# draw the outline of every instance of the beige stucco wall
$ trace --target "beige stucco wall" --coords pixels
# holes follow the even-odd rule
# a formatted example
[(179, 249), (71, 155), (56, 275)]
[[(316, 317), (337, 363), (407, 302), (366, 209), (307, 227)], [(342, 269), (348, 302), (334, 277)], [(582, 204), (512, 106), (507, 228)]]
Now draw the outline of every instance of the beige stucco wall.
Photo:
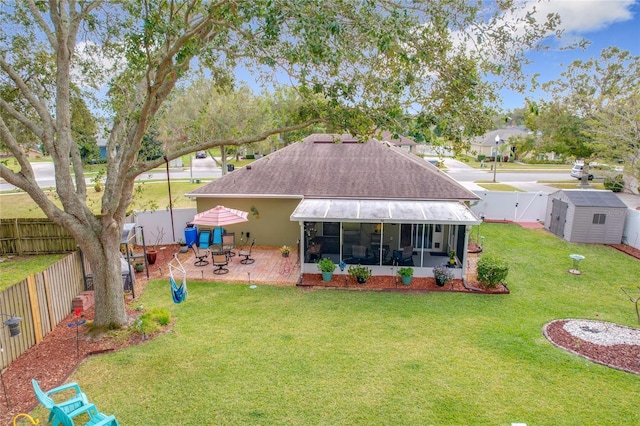
[[(300, 234), (299, 223), (290, 221), (290, 216), (299, 203), (301, 199), (259, 199), (221, 198), (197, 198), (197, 211), (201, 212), (215, 207), (219, 205), (249, 212), (248, 222), (226, 226), (225, 231), (236, 233), (236, 245), (240, 244), (241, 233), (250, 233), (250, 239), (256, 238), (256, 245), (265, 246), (280, 246), (284, 245), (295, 246)], [(252, 206), (258, 211), (258, 215), (252, 214)]]

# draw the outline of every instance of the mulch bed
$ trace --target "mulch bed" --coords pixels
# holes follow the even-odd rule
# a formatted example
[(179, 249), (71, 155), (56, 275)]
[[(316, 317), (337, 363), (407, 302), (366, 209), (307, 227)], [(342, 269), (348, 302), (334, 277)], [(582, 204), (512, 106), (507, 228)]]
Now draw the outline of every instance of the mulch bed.
[(456, 292), (473, 293), (496, 294), (508, 294), (509, 290), (506, 286), (501, 284), (494, 288), (485, 288), (480, 282), (470, 282), (466, 288), (461, 279), (455, 279), (441, 287), (437, 286), (434, 278), (430, 277), (425, 278), (413, 277), (410, 285), (406, 286), (402, 284), (400, 277), (386, 276), (374, 276), (368, 279), (365, 284), (358, 284), (355, 278), (344, 274), (334, 274), (330, 282), (323, 282), (321, 274), (303, 274), (302, 280), (297, 286), (312, 288), (330, 288), (348, 290), (362, 290), (385, 291), (408, 292)]
[(640, 375), (640, 346), (634, 345), (618, 345), (604, 346), (595, 344), (581, 339), (566, 331), (563, 327), (567, 320), (555, 320), (545, 325), (543, 329), (543, 334), (551, 343), (560, 348), (568, 351), (594, 362), (613, 368)]
[(633, 257), (637, 259), (640, 259), (640, 249), (635, 248), (631, 246), (624, 244), (612, 244), (610, 246)]

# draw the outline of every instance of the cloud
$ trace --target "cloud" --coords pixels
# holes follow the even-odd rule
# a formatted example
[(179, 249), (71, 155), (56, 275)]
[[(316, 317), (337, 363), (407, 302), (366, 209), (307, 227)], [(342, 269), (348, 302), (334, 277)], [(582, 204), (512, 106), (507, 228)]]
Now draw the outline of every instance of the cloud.
[(561, 27), (569, 34), (583, 34), (600, 30), (614, 23), (633, 19), (633, 6), (637, 4), (637, 0), (550, 0), (552, 1), (538, 3), (532, 2), (528, 2), (530, 7), (535, 7), (537, 12), (541, 16), (545, 16), (549, 13), (557, 13), (561, 18)]

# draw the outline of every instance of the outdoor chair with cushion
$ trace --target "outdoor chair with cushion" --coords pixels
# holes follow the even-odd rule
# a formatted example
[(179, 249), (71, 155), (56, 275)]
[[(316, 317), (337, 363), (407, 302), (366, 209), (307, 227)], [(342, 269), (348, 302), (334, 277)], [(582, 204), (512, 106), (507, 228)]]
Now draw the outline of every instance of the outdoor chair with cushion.
[(215, 228), (213, 231), (212, 244), (215, 245), (222, 245), (223, 243), (222, 237), (223, 233), (223, 229), (221, 228)]
[(357, 245), (353, 245), (352, 248), (352, 255), (353, 259), (357, 262), (361, 262), (367, 258), (367, 249), (365, 246)]
[(200, 231), (199, 238), (199, 242), (198, 247), (203, 249), (207, 249), (210, 245), (211, 238), (211, 234), (210, 231)]
[(229, 272), (229, 269), (225, 267), (229, 264), (227, 253), (212, 253), (212, 263), (215, 269), (213, 271), (214, 274), (225, 274)]
[(192, 247), (196, 260), (194, 263), (195, 266), (204, 266), (209, 264), (209, 261), (205, 259), (207, 259), (209, 253), (209, 249), (202, 249), (199, 247), (194, 243), (192, 243)]
[(251, 259), (252, 249), (255, 243), (256, 239), (254, 238), (248, 250), (244, 249), (239, 250), (238, 255), (245, 258), (240, 260), (240, 263), (245, 264), (251, 264), (255, 262), (255, 259)]
[[(54, 426), (59, 423), (51, 420), (54, 416), (53, 408), (56, 407), (62, 412), (70, 418), (72, 418), (79, 414), (78, 410), (89, 404), (86, 396), (80, 389), (79, 385), (74, 382), (68, 383), (52, 389), (46, 392), (42, 390), (36, 379), (32, 379), (32, 383), (35, 395), (38, 400), (46, 409), (50, 411), (49, 420)], [(56, 401), (51, 397), (58, 393), (64, 392), (69, 393), (71, 389), (75, 391), (75, 395), (65, 400)]]
[(233, 257), (237, 254), (233, 251), (235, 248), (235, 234), (233, 233), (229, 233), (227, 234), (223, 234), (222, 237), (222, 249), (229, 257)]
[(413, 246), (406, 246), (401, 250), (393, 250), (393, 260), (395, 264), (403, 266), (413, 266)]
[[(83, 424), (86, 426), (120, 426), (114, 415), (108, 416), (99, 412), (94, 404), (88, 404), (76, 410), (76, 415), (85, 413), (89, 416), (89, 421)], [(52, 425), (73, 426), (75, 425), (73, 418), (57, 406), (54, 406), (52, 410), (53, 418)]]

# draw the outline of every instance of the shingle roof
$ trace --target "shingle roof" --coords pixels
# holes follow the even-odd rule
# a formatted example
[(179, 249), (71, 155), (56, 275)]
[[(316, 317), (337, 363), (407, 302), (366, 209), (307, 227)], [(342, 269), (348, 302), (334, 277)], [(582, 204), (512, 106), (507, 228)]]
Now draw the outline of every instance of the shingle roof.
[(478, 197), (425, 160), (387, 143), (374, 140), (358, 144), (355, 138), (343, 135), (315, 134), (306, 138), (303, 142), (295, 143), (255, 161), (246, 167), (240, 168), (192, 192), (189, 196), (218, 196), (243, 195), (252, 196), (381, 199), (458, 200), (474, 200)]
[(627, 208), (626, 204), (619, 199), (612, 191), (589, 190), (563, 190), (564, 193), (573, 205), (580, 207), (599, 207), (622, 208)]
[(524, 129), (516, 127), (510, 127), (491, 131), (482, 136), (473, 139), (471, 143), (475, 145), (490, 146), (496, 146), (495, 137), (498, 136), (506, 143), (510, 137), (515, 136), (526, 136), (529, 132)]

